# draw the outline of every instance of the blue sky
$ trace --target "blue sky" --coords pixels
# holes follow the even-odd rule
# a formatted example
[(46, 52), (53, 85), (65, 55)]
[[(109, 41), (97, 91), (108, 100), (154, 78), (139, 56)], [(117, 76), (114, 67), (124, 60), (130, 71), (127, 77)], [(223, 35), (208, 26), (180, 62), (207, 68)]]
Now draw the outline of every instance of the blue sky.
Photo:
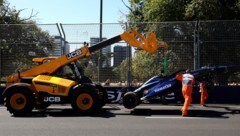
[[(100, 21), (100, 0), (8, 0), (9, 4), (10, 2), (10, 7), (14, 7), (18, 10), (22, 9), (26, 9), (25, 10), (21, 12), (21, 17), (25, 18), (30, 16), (31, 12), (38, 13), (36, 18), (34, 18), (39, 24), (60, 23), (71, 23), (69, 24), (78, 23), (99, 23)], [(129, 11), (124, 5), (121, 0), (103, 0), (103, 23), (118, 23), (119, 20), (125, 20), (125, 16)], [(127, 5), (128, 3), (129, 5), (128, 0), (124, 0)]]

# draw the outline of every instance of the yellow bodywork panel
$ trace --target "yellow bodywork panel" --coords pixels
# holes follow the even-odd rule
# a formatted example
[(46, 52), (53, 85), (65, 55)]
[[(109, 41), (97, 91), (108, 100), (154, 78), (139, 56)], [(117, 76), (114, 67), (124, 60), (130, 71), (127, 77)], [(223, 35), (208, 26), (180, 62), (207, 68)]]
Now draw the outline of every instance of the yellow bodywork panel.
[(41, 92), (46, 92), (50, 94), (55, 95), (67, 96), (69, 92), (70, 88), (76, 84), (78, 84), (74, 81), (62, 78), (50, 76), (43, 75), (39, 75), (36, 77), (32, 79), (34, 80), (32, 80), (35, 87), (36, 91)]

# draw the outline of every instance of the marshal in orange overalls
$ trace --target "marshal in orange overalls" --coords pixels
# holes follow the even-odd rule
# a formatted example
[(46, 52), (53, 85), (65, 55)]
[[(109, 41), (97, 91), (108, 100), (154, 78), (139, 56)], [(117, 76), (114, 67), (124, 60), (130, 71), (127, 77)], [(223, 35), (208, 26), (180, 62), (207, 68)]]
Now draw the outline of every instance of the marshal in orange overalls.
[(205, 102), (208, 97), (208, 95), (206, 87), (206, 82), (201, 82), (200, 85), (201, 99), (200, 98), (201, 104), (202, 106), (206, 106), (206, 103)]
[(185, 74), (178, 74), (176, 75), (176, 79), (182, 82), (182, 93), (185, 100), (184, 104), (182, 108), (182, 116), (187, 116), (187, 112), (188, 108), (192, 101), (192, 95), (193, 85), (195, 82), (194, 76), (189, 72)]

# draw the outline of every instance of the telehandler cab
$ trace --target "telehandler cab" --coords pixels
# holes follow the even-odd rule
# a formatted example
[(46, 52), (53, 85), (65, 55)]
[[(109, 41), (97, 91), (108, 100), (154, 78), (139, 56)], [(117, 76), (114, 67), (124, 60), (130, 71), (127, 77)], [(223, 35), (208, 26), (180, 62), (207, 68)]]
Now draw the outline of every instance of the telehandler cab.
[(82, 58), (91, 56), (92, 52), (99, 50), (107, 46), (120, 41), (123, 40), (132, 46), (137, 48), (142, 49), (149, 53), (153, 53), (159, 48), (168, 46), (164, 41), (157, 41), (155, 33), (147, 33), (146, 38), (133, 29), (129, 31), (126, 31), (121, 34), (90, 47), (86, 45), (68, 54), (62, 56), (58, 58), (52, 58), (48, 59), (44, 58), (37, 58), (32, 61), (39, 62), (39, 65), (30, 69), (8, 76), (7, 81), (7, 86), (3, 93), (4, 99), (4, 103), (8, 111), (15, 116), (22, 116), (31, 113), (34, 108), (39, 109), (46, 109), (49, 105), (54, 104), (71, 104), (73, 110), (77, 113), (86, 114), (95, 113), (105, 105), (107, 100), (107, 93), (101, 85), (95, 84), (87, 77), (83, 76), (77, 65), (77, 60)]

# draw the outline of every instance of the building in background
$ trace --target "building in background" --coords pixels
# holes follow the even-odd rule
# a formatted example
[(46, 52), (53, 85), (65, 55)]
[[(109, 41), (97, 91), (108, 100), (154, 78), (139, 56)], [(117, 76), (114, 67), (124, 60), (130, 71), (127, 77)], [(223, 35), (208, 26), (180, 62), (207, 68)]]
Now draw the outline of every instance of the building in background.
[(70, 47), (67, 41), (65, 41), (63, 37), (59, 36), (55, 36), (54, 39), (55, 39), (54, 41), (54, 45), (53, 49), (50, 53), (51, 56), (57, 56), (57, 57), (61, 56), (65, 54), (68, 54), (70, 51)]
[[(111, 50), (111, 46), (108, 46), (102, 49), (101, 50), (103, 58), (105, 59), (102, 64), (102, 67), (106, 67), (111, 66), (111, 60), (110, 56)], [(96, 37), (91, 37), (90, 40), (90, 47), (100, 42), (100, 38)], [(108, 39), (104, 37), (103, 39), (102, 37), (102, 41), (106, 40)]]
[(114, 53), (113, 64), (114, 67), (120, 65), (123, 60), (126, 59), (127, 55), (126, 53), (127, 51), (127, 47), (126, 46), (122, 46), (118, 45), (114, 47), (113, 50)]
[[(100, 38), (98, 37), (90, 37), (90, 47), (100, 42)], [(102, 41), (106, 40), (108, 38), (105, 37), (101, 39), (103, 40)]]

